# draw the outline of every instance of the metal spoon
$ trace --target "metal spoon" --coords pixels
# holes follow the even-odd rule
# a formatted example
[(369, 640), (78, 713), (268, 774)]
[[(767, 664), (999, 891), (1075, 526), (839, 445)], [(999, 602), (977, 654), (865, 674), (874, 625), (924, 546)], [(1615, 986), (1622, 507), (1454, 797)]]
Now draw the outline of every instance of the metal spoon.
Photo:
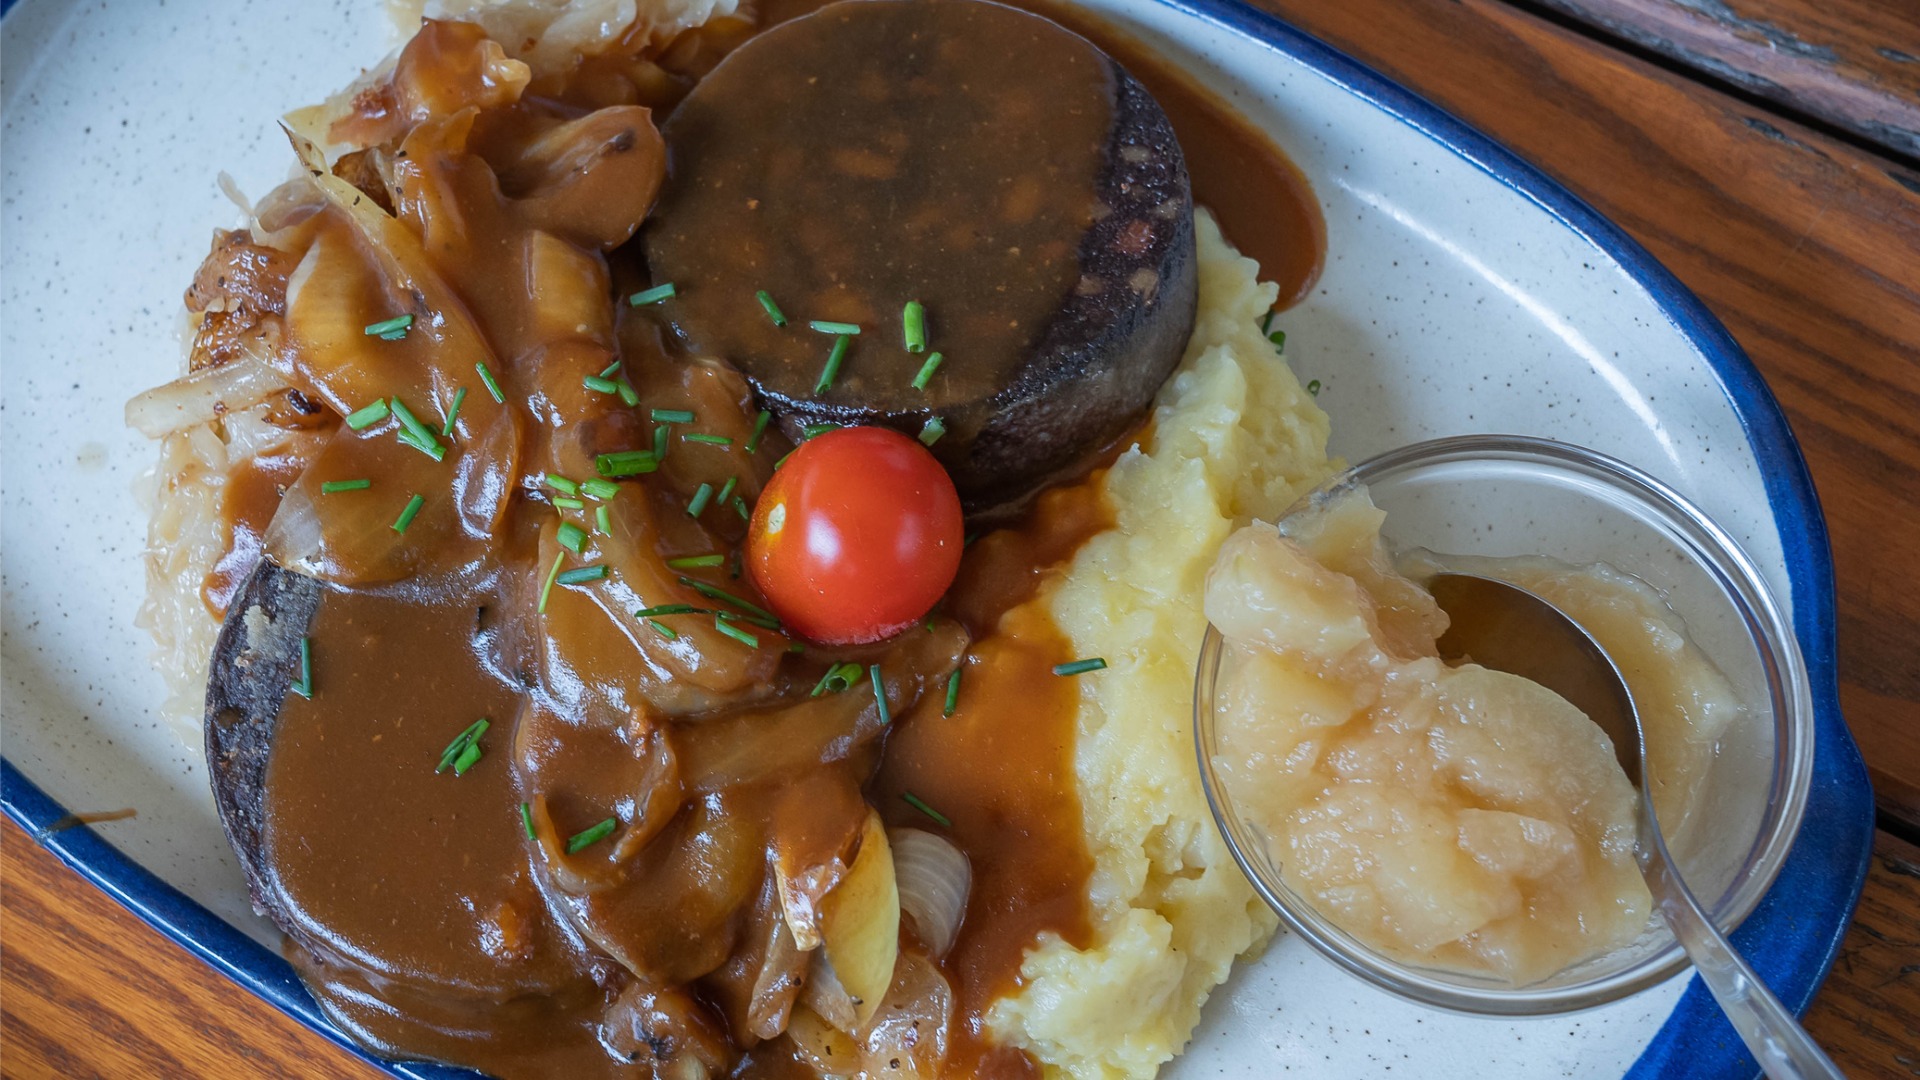
[(1636, 859), (1657, 907), (1704, 982), (1769, 1078), (1780, 1080), (1844, 1077), (1708, 918), (1671, 863), (1645, 782), (1645, 737), (1629, 689), (1610, 657), (1578, 623), (1547, 601), (1510, 583), (1475, 575), (1447, 572), (1437, 574), (1426, 584), (1452, 623), (1438, 644), (1442, 658), (1452, 661), (1468, 659), (1485, 667), (1522, 676), (1553, 690), (1584, 712), (1608, 735), (1627, 778), (1639, 790)]

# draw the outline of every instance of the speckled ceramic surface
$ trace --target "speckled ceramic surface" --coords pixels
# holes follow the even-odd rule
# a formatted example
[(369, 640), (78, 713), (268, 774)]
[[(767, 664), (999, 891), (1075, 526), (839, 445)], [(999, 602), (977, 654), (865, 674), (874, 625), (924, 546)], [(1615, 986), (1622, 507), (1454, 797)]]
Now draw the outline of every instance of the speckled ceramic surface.
[[(274, 118), (343, 84), (395, 42), (380, 4), (197, 0), (120, 6), (70, 0), (22, 0), (0, 25), (4, 261), (0, 443), (4, 569), (0, 635), (7, 810), (35, 828), (70, 810), (138, 809), (136, 818), (46, 837), (60, 855), (232, 976), (312, 1022), (311, 1007), (271, 950), (268, 924), (254, 916), (214, 815), (196, 747), (154, 714), (162, 690), (132, 619), (139, 600), (144, 519), (130, 492), (155, 451), (121, 423), (124, 399), (176, 372), (180, 296), (214, 228), (237, 220), (215, 183), (222, 168), (256, 196), (283, 177), (291, 160)], [(1522, 431), (1587, 444), (1646, 468), (1698, 502), (1743, 543), (1794, 608), (1821, 715), (1815, 787), (1802, 844), (1740, 939), (1789, 1003), (1802, 1005), (1825, 969), (1862, 877), (1872, 815), (1863, 772), (1834, 702), (1830, 569), (1817, 504), (1777, 407), (1720, 326), (1643, 252), (1571, 196), (1463, 126), (1335, 53), (1227, 0), (1093, 0), (1093, 5), (1177, 58), (1271, 132), (1312, 180), (1330, 226), (1328, 270), (1308, 301), (1281, 319), (1296, 370), (1321, 381), (1339, 452), (1354, 460), (1415, 439), (1473, 431)], [(1284, 937), (1216, 996), (1175, 1076), (1459, 1076), (1469, 1061), (1476, 1077), (1744, 1076), (1753, 1072), (1699, 991), (1675, 981), (1604, 1010), (1546, 1021), (1490, 1021), (1430, 1012), (1369, 990)]]

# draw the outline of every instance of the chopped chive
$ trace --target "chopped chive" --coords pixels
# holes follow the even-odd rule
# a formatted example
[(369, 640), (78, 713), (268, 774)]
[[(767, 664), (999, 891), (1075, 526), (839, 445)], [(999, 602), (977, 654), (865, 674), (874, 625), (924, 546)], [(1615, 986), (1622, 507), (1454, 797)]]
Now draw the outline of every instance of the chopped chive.
[(824, 694), (844, 692), (862, 675), (862, 669), (857, 663), (845, 662), (831, 665), (811, 693), (809, 697), (818, 697)]
[(789, 322), (787, 318), (767, 291), (761, 290), (756, 293), (757, 300), (776, 327), (784, 327)]
[(406, 314), (370, 324), (364, 327), (364, 333), (369, 336), (385, 337), (386, 335), (393, 334), (403, 337), (414, 321), (414, 316), (410, 314)]
[(610, 379), (595, 375), (588, 375), (583, 377), (583, 387), (604, 394), (616, 394), (619, 389), (619, 384)]
[(610, 520), (609, 507), (605, 505), (596, 506), (595, 515), (595, 520), (598, 531), (604, 535), (611, 535), (612, 530)]
[(403, 428), (398, 433), (397, 438), (403, 444), (416, 449), (437, 462), (444, 460), (446, 449), (436, 439), (431, 442), (424, 441), (410, 431)]
[(1316, 397), (1321, 389), (1321, 382), (1317, 378), (1309, 382), (1306, 388), (1310, 396)]
[(476, 743), (470, 743), (453, 765), (455, 776), (462, 776), (475, 764), (479, 761), (483, 753), (482, 748)]
[(946, 693), (942, 714), (945, 717), (951, 717), (956, 710), (958, 701), (961, 677), (961, 670), (957, 668), (951, 674), (947, 682)]
[(771, 630), (780, 630), (780, 623), (771, 616), (764, 616), (738, 612), (722, 611), (716, 613), (719, 619), (730, 622), (744, 622)]
[(707, 507), (713, 494), (713, 489), (710, 483), (702, 482), (690, 500), (686, 510), (690, 516), (699, 517)]
[(475, 368), (489, 394), (497, 403), (504, 404), (504, 395), (498, 383), (488, 367), (482, 360), (475, 363)]
[(475, 747), (479, 740), (490, 727), (490, 719), (482, 718), (462, 730), (445, 748), (434, 771), (437, 774), (445, 771), (449, 768), (455, 768), (457, 775), (464, 772), (457, 764), (469, 750)]
[(611, 378), (621, 370), (622, 362), (617, 359), (600, 372), (599, 376), (603, 378)]
[(670, 641), (680, 637), (676, 631), (655, 619), (649, 619), (646, 624), (662, 637)]
[(742, 497), (736, 494), (731, 500), (731, 504), (743, 521), (750, 521), (752, 516), (751, 512)]
[(465, 387), (458, 387), (455, 393), (446, 416), (445, 424), (441, 433), (443, 437), (451, 437), (456, 423), (459, 412), (468, 392)]
[(1108, 666), (1104, 658), (1094, 657), (1061, 664), (1054, 666), (1052, 670), (1056, 676), (1072, 676), (1104, 669)]
[(349, 414), (345, 421), (351, 430), (360, 431), (386, 418), (391, 412), (384, 398), (377, 400)]
[(682, 436), (683, 441), (710, 445), (725, 446), (731, 446), (733, 441), (731, 437), (704, 433), (690, 433)]
[(597, 499), (606, 500), (614, 498), (619, 493), (619, 486), (611, 481), (600, 478), (592, 478), (580, 483), (580, 490), (586, 494)]
[(720, 490), (716, 498), (717, 502), (722, 505), (727, 505), (737, 486), (737, 476), (730, 476)]
[(598, 455), (596, 459), (596, 470), (602, 477), (616, 478), (651, 473), (658, 468), (658, 458), (650, 451), (622, 451)]
[(541, 590), (536, 612), (544, 614), (552, 587), (560, 571), (561, 566), (565, 557), (565, 552), (557, 553), (548, 576)]
[(561, 573), (556, 578), (557, 583), (564, 585), (575, 585), (603, 579), (608, 576), (608, 568), (603, 564), (595, 564), (589, 566), (572, 569)]
[(719, 632), (756, 650), (760, 644), (757, 636), (734, 625), (716, 614), (714, 625)]
[(925, 308), (918, 300), (907, 302), (903, 311), (903, 333), (905, 349), (910, 353), (917, 353), (925, 351), (926, 345), (925, 318)]
[(885, 694), (880, 665), (876, 663), (868, 667), (868, 674), (873, 688), (881, 724), (886, 727), (891, 721), (890, 711)]
[(653, 453), (656, 461), (664, 460), (668, 453), (670, 433), (670, 424), (660, 424), (653, 429)]
[(776, 619), (773, 613), (750, 602), (711, 585), (684, 576), (677, 578), (679, 583), (694, 590), (704, 596), (729, 603), (743, 610), (767, 619)]
[(371, 485), (371, 479), (360, 479), (333, 481), (326, 481), (321, 484), (321, 490), (323, 494), (330, 494), (342, 492), (368, 489)]
[(617, 818), (610, 817), (570, 837), (566, 844), (566, 850), (569, 855), (574, 854), (606, 838), (617, 828), (618, 823)]
[(688, 569), (723, 566), (727, 557), (718, 553), (707, 554), (669, 559), (666, 564), (669, 568), (678, 569)]
[(570, 522), (562, 522), (557, 529), (556, 539), (559, 544), (576, 555), (581, 555), (587, 537), (584, 530)]
[(444, 455), (444, 451), (434, 433), (395, 395), (389, 401), (389, 405), (406, 433), (412, 437), (413, 444), (419, 449), (438, 460)]
[(771, 413), (766, 410), (761, 410), (757, 414), (750, 437), (744, 448), (748, 454), (755, 453), (771, 418)]
[(529, 805), (524, 802), (520, 804), (519, 811), (525, 834), (529, 840), (537, 840), (534, 824)]
[(624, 376), (616, 381), (616, 391), (623, 404), (629, 407), (637, 406), (640, 401), (639, 395)]
[(641, 291), (630, 296), (628, 301), (631, 306), (636, 307), (659, 302), (672, 297), (676, 295), (676, 286), (670, 282)]
[(658, 423), (692, 423), (695, 419), (695, 414), (689, 410), (653, 409), (650, 413), (650, 419)]
[(788, 645), (786, 653), (797, 655), (802, 655), (805, 651), (804, 645), (798, 642), (793, 642)]
[(397, 330), (377, 335), (381, 340), (392, 341), (396, 341), (403, 340), (407, 335), (405, 330)]
[(850, 347), (851, 337), (847, 334), (843, 333), (836, 337), (828, 359), (814, 387), (814, 393), (819, 394), (831, 389)]
[(559, 474), (551, 473), (545, 473), (543, 479), (545, 486), (552, 488), (570, 496), (579, 494), (580, 486), (577, 482)]
[(424, 504), (424, 497), (418, 494), (413, 494), (403, 510), (391, 527), (396, 533), (404, 534)]
[(803, 438), (809, 440), (830, 431), (837, 429), (843, 425), (830, 422), (822, 422), (813, 424), (804, 425), (802, 429)]
[(665, 604), (637, 610), (634, 615), (639, 618), (696, 613), (704, 613), (705, 609), (686, 604)]
[(550, 501), (558, 509), (582, 510), (586, 507), (585, 502), (577, 498), (562, 496), (555, 496)]
[(915, 389), (924, 391), (943, 360), (943, 354), (935, 351), (927, 359), (918, 371), (911, 384)]
[(1284, 331), (1276, 331), (1268, 335), (1268, 339), (1274, 346), (1276, 351), (1284, 353), (1286, 335)]
[(812, 320), (809, 324), (810, 328), (820, 333), (839, 335), (858, 335), (862, 329), (856, 324), (845, 322), (822, 320)]
[(902, 799), (914, 808), (927, 816), (944, 827), (952, 827), (952, 821), (916, 796), (909, 792), (902, 792)]
[(932, 415), (926, 422), (918, 436), (918, 440), (924, 445), (930, 448), (945, 434), (947, 429), (941, 417)]
[(299, 644), (300, 678), (289, 687), (304, 698), (311, 700), (313, 693), (310, 638), (303, 636)]
[(793, 456), (794, 450), (790, 451), (777, 460), (774, 465), (774, 469), (776, 472), (785, 464), (787, 460)]
[(1260, 325), (1260, 330), (1263, 335), (1269, 333), (1275, 315), (1274, 311), (1269, 310), (1264, 316)]

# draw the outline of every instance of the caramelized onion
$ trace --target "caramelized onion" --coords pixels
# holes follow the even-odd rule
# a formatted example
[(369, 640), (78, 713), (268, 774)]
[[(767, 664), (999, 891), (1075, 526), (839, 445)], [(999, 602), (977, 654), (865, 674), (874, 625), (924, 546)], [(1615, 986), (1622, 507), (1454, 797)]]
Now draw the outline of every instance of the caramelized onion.
[[(882, 1005), (868, 1022), (845, 1029), (835, 1024), (834, 1011), (846, 1009), (845, 994), (832, 979), (831, 966), (817, 961), (809, 981), (806, 1004), (795, 1009), (787, 1031), (803, 1059), (823, 1076), (904, 1077), (939, 1077), (946, 1054), (948, 1027), (953, 1007), (953, 991), (931, 960), (915, 953), (902, 953)], [(816, 987), (823, 974), (830, 985)]]
[(869, 810), (866, 830), (848, 873), (821, 902), (822, 953), (851, 999), (857, 1020), (864, 1024), (872, 1017), (891, 984), (898, 951), (900, 906), (889, 842), (877, 813)]
[(288, 381), (258, 356), (249, 354), (219, 365), (201, 369), (144, 392), (130, 400), (124, 409), (127, 423), (147, 437), (158, 439), (191, 426), (217, 420), (226, 414), (249, 408), (288, 388)]
[(920, 829), (898, 828), (888, 830), (902, 914), (911, 920), (915, 931), (937, 959), (950, 951), (966, 911), (971, 883), (971, 867), (967, 856), (946, 839)]

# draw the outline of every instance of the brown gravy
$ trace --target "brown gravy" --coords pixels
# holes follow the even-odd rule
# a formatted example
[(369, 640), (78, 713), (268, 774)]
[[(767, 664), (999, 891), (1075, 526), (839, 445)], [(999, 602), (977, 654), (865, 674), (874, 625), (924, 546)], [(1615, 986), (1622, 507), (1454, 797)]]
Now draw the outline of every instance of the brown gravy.
[[(956, 992), (949, 1075), (1038, 1076), (1026, 1055), (990, 1044), (981, 1024), (988, 1004), (1018, 987), (1021, 957), (1043, 931), (1088, 944), (1087, 856), (1073, 774), (1076, 686), (1049, 669), (1073, 657), (1043, 608), (1043, 588), (1081, 544), (1112, 522), (1094, 476), (1044, 494), (1018, 524), (976, 539), (941, 617), (880, 653), (896, 721), (884, 727), (869, 695), (804, 696), (837, 654), (790, 655), (770, 630), (752, 650), (685, 616), (670, 641), (628, 616), (640, 606), (712, 603), (660, 568), (665, 558), (738, 547), (745, 527), (734, 513), (686, 514), (693, 488), (731, 476), (748, 506), (787, 445), (776, 435), (747, 455), (753, 411), (737, 376), (668, 347), (648, 313), (605, 310), (639, 276), (620, 240), (605, 188), (586, 180), (537, 208), (515, 202), (545, 175), (528, 147), (588, 105), (673, 104), (685, 79), (648, 98), (623, 90), (619, 64), (584, 64), (574, 86), (540, 86), (542, 103), (480, 116), (468, 166), (444, 126), (414, 130), (415, 164), (389, 163), (418, 201), (400, 211), (466, 223), (435, 253), (435, 267), (477, 319), (473, 343), (492, 359), (510, 406), (492, 403), (470, 373), (473, 352), (444, 363), (425, 333), (367, 361), (387, 368), (436, 430), (454, 385), (471, 391), (449, 441), (468, 496), (431, 502), (401, 541), (387, 534), (397, 498), (443, 481), (413, 451), (341, 432), (316, 463), (265, 459), (237, 475), (225, 501), (233, 548), (205, 584), (208, 605), (224, 610), (255, 560), (283, 489), (336, 477), (379, 475), (377, 511), (333, 510), (380, 546), (345, 551), (328, 566), (360, 585), (324, 606), (313, 627), (316, 697), (288, 700), (271, 760), (270, 843), (278, 902), (314, 948), (291, 947), (303, 975), (338, 1023), (381, 1053), (462, 1062), (503, 1075), (646, 1076), (649, 1069), (609, 1055), (607, 1017), (631, 1019), (624, 1046), (638, 1058), (664, 1051), (635, 1033), (673, 1017), (673, 1053), (737, 1064), (736, 1075), (793, 1075), (793, 1053), (740, 1035), (769, 909), (768, 852), (848, 857), (864, 794), (890, 823), (949, 836), (972, 860), (975, 884), (958, 943), (939, 967)], [(1174, 118), (1200, 201), (1296, 300), (1316, 274), (1323, 232), (1309, 192), (1285, 158), (1222, 103), (1076, 13), (1065, 21), (1124, 59)], [(659, 469), (613, 502), (609, 535), (585, 511), (558, 511), (540, 475), (593, 476), (595, 453), (653, 445), (643, 413), (581, 388), (581, 376), (618, 359), (645, 407), (696, 411), (703, 431), (733, 437), (732, 447), (677, 443)], [(555, 520), (577, 522), (593, 539), (583, 558), (615, 566), (607, 581), (551, 586), (543, 617), (532, 614), (558, 548)], [(464, 777), (431, 771), (448, 739), (481, 716), (492, 721), (481, 758)], [(309, 378), (301, 391), (345, 413), (374, 393), (346, 367)], [(421, 79), (455, 63), (471, 41), (439, 31), (412, 58)], [(692, 70), (741, 37), (733, 27), (681, 48)], [(362, 126), (395, 125), (402, 98), (370, 98)], [(576, 855), (564, 842), (608, 817), (617, 831)], [(955, 713), (943, 716), (945, 676), (957, 654), (964, 673)], [(366, 323), (408, 302), (368, 286)], [(347, 252), (328, 210), (307, 237)], [(725, 567), (701, 572), (710, 585), (755, 598)], [(817, 0), (776, 0), (769, 23), (818, 6)], [(779, 750), (743, 758), (736, 750), (769, 729)], [(443, 551), (422, 563), (394, 554), (432, 541)], [(952, 820), (943, 828), (909, 805), (909, 792)], [(610, 170), (633, 179), (645, 166), (628, 158)], [(402, 570), (432, 585), (392, 584)], [(508, 194), (489, 188), (483, 157)]]
[[(1321, 272), (1326, 244), (1325, 221), (1307, 178), (1273, 141), (1215, 93), (1144, 44), (1090, 12), (1062, 0), (999, 0), (1047, 17), (1078, 33), (1116, 59), (1149, 88), (1171, 120), (1184, 152), (1195, 203), (1213, 210), (1228, 240), (1261, 265), (1261, 276), (1279, 285), (1278, 309), (1289, 308), (1303, 299)], [(819, 9), (828, 0), (767, 0), (759, 6), (767, 26)]]
[(1123, 64), (1150, 89), (1171, 119), (1187, 159), (1196, 204), (1212, 209), (1229, 241), (1260, 264), (1262, 278), (1280, 286), (1276, 309), (1287, 309), (1302, 300), (1320, 275), (1326, 244), (1325, 221), (1306, 177), (1276, 144), (1236, 110), (1186, 72), (1170, 64), (1146, 44), (1103, 22), (1097, 15), (1061, 0), (1008, 0), (1016, 5), (1049, 17), (1084, 35)]

